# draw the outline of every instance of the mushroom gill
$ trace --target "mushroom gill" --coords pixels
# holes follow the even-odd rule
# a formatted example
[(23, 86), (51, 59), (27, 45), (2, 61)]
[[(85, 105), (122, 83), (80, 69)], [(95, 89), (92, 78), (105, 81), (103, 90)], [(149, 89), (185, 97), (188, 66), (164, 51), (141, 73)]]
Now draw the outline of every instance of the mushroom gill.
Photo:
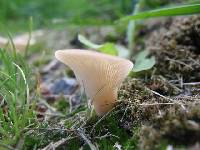
[(86, 50), (81, 50), (72, 49), (68, 50), (58, 50), (55, 52), (55, 56), (58, 60), (62, 62), (71, 68), (74, 72), (76, 77), (79, 82), (84, 88), (87, 96), (91, 99), (95, 109), (97, 115), (102, 116), (114, 107), (116, 103), (117, 97), (117, 91), (121, 84), (132, 68), (133, 64), (131, 61), (121, 58), (92, 51)]

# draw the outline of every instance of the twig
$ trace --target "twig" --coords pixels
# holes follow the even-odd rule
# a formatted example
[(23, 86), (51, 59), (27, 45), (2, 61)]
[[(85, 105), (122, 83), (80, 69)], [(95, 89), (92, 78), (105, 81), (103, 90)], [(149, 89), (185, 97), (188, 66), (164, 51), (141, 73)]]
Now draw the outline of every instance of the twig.
[(48, 111), (49, 109), (51, 113), (46, 113), (36, 112), (41, 115), (55, 116), (61, 117), (65, 117), (66, 116), (61, 113), (56, 111), (56, 109), (49, 105), (46, 101), (42, 100), (40, 100), (40, 103), (45, 105), (48, 109)]
[(198, 63), (197, 60), (190, 58), (188, 58), (196, 64), (200, 66), (200, 65), (199, 61)]
[(46, 116), (59, 117), (64, 117), (66, 116), (60, 113), (46, 113), (36, 112), (36, 114)]
[(93, 144), (92, 143), (86, 136), (83, 131), (79, 128), (78, 130), (77, 128), (78, 133), (89, 146), (91, 150), (98, 150), (98, 148)]
[(120, 120), (121, 123), (128, 109), (128, 104), (125, 110), (121, 119)]
[(58, 141), (53, 143), (52, 141), (49, 145), (48, 145), (45, 147), (41, 149), (38, 150), (54, 150), (61, 145), (65, 143), (69, 140), (73, 139), (75, 137), (69, 137), (69, 136), (66, 138), (62, 138), (62, 139)]
[(200, 85), (200, 82), (192, 82), (188, 83), (183, 83), (183, 85), (191, 85), (195, 86), (196, 85)]
[(148, 106), (161, 105), (173, 105), (178, 103), (143, 103), (138, 105), (143, 106)]
[[(158, 76), (165, 82), (166, 82), (175, 89), (179, 91), (179, 92), (183, 91), (180, 89), (174, 84), (170, 82), (164, 77), (160, 75)], [(179, 80), (178, 79), (178, 81), (179, 81)]]
[[(177, 103), (141, 103), (143, 104), (139, 104), (139, 106), (149, 106), (162, 105), (177, 105)], [(192, 104), (199, 104), (200, 102), (200, 101), (198, 102), (192, 102)], [(184, 106), (185, 106), (190, 104), (181, 104)], [(199, 98), (199, 100), (200, 100), (200, 99)]]
[(183, 88), (183, 77), (181, 75), (180, 80), (180, 87)]
[(159, 93), (148, 88), (145, 88), (154, 94), (163, 98), (171, 101), (172, 102), (174, 102), (174, 100), (170, 98), (160, 94), (161, 93)]
[(194, 68), (187, 64), (181, 61), (168, 58), (167, 59), (167, 60), (178, 63), (179, 64), (183, 65), (193, 70)]
[(93, 137), (96, 139), (100, 139), (100, 140), (104, 138), (111, 137), (115, 137), (119, 139), (119, 136), (114, 135), (109, 133), (106, 133), (105, 135), (98, 137)]
[(26, 128), (23, 130), (48, 130), (46, 131), (58, 130), (70, 132), (76, 132), (76, 130), (74, 129), (69, 129), (55, 128)]
[(165, 99), (169, 100), (174, 103), (178, 103), (177, 104), (181, 105), (181, 106), (185, 111), (186, 109), (183, 104), (179, 102), (179, 103), (170, 98), (160, 94), (161, 93), (159, 93), (148, 88), (145, 89), (147, 89), (152, 92), (152, 93)]

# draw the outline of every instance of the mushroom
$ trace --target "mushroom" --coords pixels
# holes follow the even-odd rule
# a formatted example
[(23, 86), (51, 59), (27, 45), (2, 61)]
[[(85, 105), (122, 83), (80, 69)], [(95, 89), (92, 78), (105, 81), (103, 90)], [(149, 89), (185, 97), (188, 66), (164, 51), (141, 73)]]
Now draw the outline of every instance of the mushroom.
[(129, 60), (97, 52), (86, 50), (69, 49), (71, 50), (58, 50), (55, 52), (55, 56), (58, 60), (62, 62), (71, 68), (74, 72), (76, 77), (80, 84), (84, 87), (86, 94), (92, 101), (92, 103), (98, 116), (102, 116), (112, 109), (115, 105), (117, 100), (117, 91), (123, 81), (133, 67), (133, 63)]

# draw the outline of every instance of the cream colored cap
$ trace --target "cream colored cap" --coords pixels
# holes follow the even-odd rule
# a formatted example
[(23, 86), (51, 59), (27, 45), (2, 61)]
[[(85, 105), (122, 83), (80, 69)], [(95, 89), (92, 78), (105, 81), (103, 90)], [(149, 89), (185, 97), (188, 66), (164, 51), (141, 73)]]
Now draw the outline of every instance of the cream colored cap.
[(84, 88), (87, 95), (93, 102), (96, 111), (98, 115), (102, 115), (106, 113), (113, 108), (116, 102), (117, 98), (117, 91), (123, 81), (133, 67), (133, 63), (129, 60), (97, 52), (86, 50), (69, 49), (71, 50), (57, 50), (55, 53), (55, 57), (62, 62), (68, 66), (74, 71), (75, 75), (80, 83)]

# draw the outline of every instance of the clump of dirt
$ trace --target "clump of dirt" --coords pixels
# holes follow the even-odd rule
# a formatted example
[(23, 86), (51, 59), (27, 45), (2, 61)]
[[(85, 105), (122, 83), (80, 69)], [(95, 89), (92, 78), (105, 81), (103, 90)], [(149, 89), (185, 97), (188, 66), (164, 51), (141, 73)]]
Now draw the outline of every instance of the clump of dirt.
[(200, 45), (198, 41), (200, 41), (200, 16), (194, 16), (196, 15), (188, 17), (180, 17), (170, 18), (163, 20), (161, 19), (148, 21), (144, 24), (148, 24), (148, 26), (144, 27), (138, 31), (137, 36), (140, 40), (136, 41), (136, 45), (135, 47), (136, 51), (143, 49), (150, 50), (151, 54), (155, 56), (156, 60), (155, 66), (149, 71), (147, 71), (141, 75), (141, 72), (139, 77), (145, 78), (145, 82), (147, 86), (151, 89), (156, 91), (163, 95), (168, 96), (179, 95), (181, 94), (190, 96), (199, 95), (199, 87), (196, 83), (200, 81)]
[[(119, 92), (119, 99), (123, 104), (122, 108), (124, 108), (123, 112), (126, 113), (128, 113), (125, 111), (129, 111), (128, 115), (130, 119), (130, 115), (132, 117), (132, 121), (133, 125), (140, 125), (146, 122), (149, 122), (154, 116), (159, 114), (160, 107), (162, 107), (164, 106), (154, 105), (151, 104), (162, 103), (167, 103), (170, 101), (167, 99), (165, 99), (156, 95), (152, 93), (150, 89), (148, 89), (142, 81), (135, 79), (127, 79), (122, 86)], [(127, 118), (124, 118), (124, 120), (126, 119), (127, 121)]]
[(195, 143), (200, 142), (200, 111), (199, 109), (200, 105), (192, 104), (185, 109), (187, 110), (184, 110), (180, 107), (171, 107), (167, 110), (165, 110), (165, 112), (162, 116), (158, 117), (155, 117), (151, 126), (146, 126), (146, 125), (141, 129), (140, 144), (141, 149), (153, 149), (157, 148), (163, 144), (162, 140), (163, 141), (167, 141), (167, 145), (172, 145), (175, 147), (186, 146), (188, 147), (192, 145), (195, 145)]
[(132, 127), (137, 127), (141, 128), (138, 135), (140, 140), (138, 146), (142, 149), (152, 149), (159, 148), (163, 144), (162, 141), (168, 141), (166, 146), (170, 144), (174, 146), (190, 146), (194, 144), (199, 141), (200, 137), (200, 105), (195, 100), (183, 98), (178, 99), (168, 99), (168, 97), (163, 97), (162, 95), (158, 95), (149, 89), (148, 88), (143, 81), (136, 79), (127, 79), (122, 86), (119, 92), (119, 99), (121, 99), (120, 105), (120, 110), (117, 115), (121, 116), (120, 122), (123, 128), (131, 131)]
[(155, 74), (163, 75), (169, 80), (180, 80), (180, 78), (185, 82), (195, 82), (200, 81), (200, 43), (199, 45), (200, 37), (200, 16), (192, 16), (190, 17), (179, 17), (172, 20), (171, 23), (167, 22), (168, 25), (163, 26), (158, 30), (150, 34), (150, 38), (146, 40), (146, 48), (152, 51), (153, 55), (155, 55), (157, 60), (156, 67), (155, 65), (156, 70)]
[(145, 75), (146, 78), (139, 81), (132, 79), (123, 85), (119, 93), (121, 99), (125, 99), (125, 102), (130, 109), (130, 110), (134, 127), (136, 125), (141, 127), (139, 135), (139, 147), (142, 149), (159, 149), (164, 146), (172, 145), (174, 147), (179, 147), (184, 146), (189, 147), (199, 142), (200, 142), (200, 104), (198, 103), (200, 99), (199, 90), (200, 92), (200, 45), (198, 41), (200, 41), (200, 16), (192, 16), (188, 17), (178, 17), (164, 22), (161, 26), (156, 24), (161, 22), (156, 22), (155, 26), (158, 30), (150, 30), (142, 36), (145, 42), (144, 45), (140, 44), (135, 47), (143, 47), (151, 51), (151, 54), (156, 57), (156, 64), (152, 70)]

